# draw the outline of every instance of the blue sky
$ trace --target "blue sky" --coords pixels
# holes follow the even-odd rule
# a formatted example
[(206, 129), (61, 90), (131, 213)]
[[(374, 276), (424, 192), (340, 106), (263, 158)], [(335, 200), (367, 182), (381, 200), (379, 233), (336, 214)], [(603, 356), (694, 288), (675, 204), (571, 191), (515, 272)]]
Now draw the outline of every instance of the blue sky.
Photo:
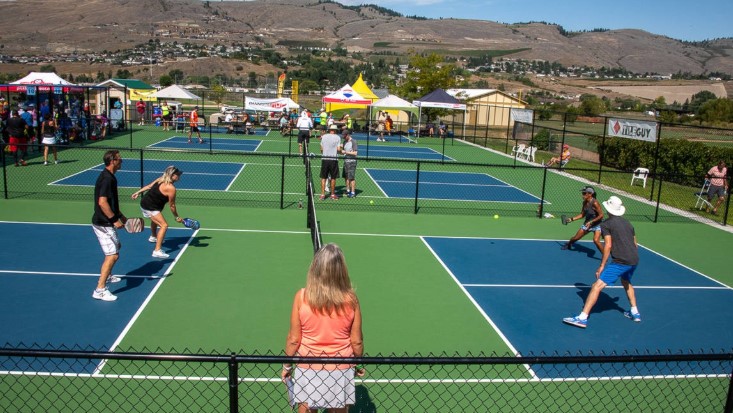
[(448, 17), (485, 20), (507, 23), (542, 21), (559, 24), (569, 31), (591, 30), (595, 28), (614, 29), (639, 29), (681, 40), (693, 41), (727, 37), (733, 37), (733, 0), (700, 0), (696, 1), (666, 0), (619, 0), (603, 2), (571, 0), (548, 1), (536, 0), (336, 0), (345, 5), (373, 4), (393, 10), (405, 15), (413, 15), (431, 18)]

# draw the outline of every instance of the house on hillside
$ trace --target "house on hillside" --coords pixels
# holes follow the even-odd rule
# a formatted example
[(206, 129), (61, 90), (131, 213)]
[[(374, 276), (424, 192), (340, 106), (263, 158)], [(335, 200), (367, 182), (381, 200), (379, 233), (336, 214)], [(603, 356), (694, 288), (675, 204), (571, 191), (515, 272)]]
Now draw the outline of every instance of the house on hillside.
[(445, 92), (467, 104), (466, 113), (466, 125), (477, 127), (509, 127), (513, 125), (510, 115), (511, 109), (526, 109), (527, 103), (496, 89), (449, 89)]

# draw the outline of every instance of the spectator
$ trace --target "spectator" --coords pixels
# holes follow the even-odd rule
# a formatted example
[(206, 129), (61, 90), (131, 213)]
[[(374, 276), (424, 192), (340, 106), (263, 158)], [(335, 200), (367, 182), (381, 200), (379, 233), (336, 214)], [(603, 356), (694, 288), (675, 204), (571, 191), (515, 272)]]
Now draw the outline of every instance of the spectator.
[(338, 176), (338, 153), (340, 141), (340, 137), (336, 133), (338, 126), (334, 124), (329, 126), (329, 132), (321, 137), (321, 151), (322, 155), (320, 176), (321, 180), (321, 190), (320, 200), (325, 199), (326, 181), (330, 178), (330, 197), (334, 200), (339, 199), (335, 192), (335, 182)]
[(199, 122), (199, 118), (198, 111), (199, 107), (196, 105), (189, 115), (190, 121), (190, 127), (188, 135), (188, 143), (192, 143), (192, 133), (196, 132), (199, 144), (204, 144), (203, 139), (201, 136), (200, 131), (198, 126)]
[(351, 129), (344, 130), (343, 136), (344, 142), (341, 150), (344, 155), (344, 163), (342, 176), (345, 180), (345, 190), (347, 197), (351, 198), (355, 197), (355, 174), (357, 162), (358, 147), (357, 142), (353, 139)]
[(58, 164), (57, 146), (56, 148), (57, 140), (56, 136), (57, 134), (57, 126), (50, 112), (47, 113), (41, 126), (42, 142), (44, 146), (44, 165), (48, 165), (48, 157), (49, 147), (51, 147), (53, 152), (54, 164)]
[(562, 152), (560, 157), (552, 157), (548, 163), (543, 166), (552, 166), (560, 162), (561, 167), (565, 165), (569, 161), (571, 157), (571, 153), (569, 149), (569, 145), (565, 144), (564, 143)]
[(168, 101), (163, 101), (162, 105), (161, 106), (161, 113), (163, 130), (165, 131), (169, 131), (172, 120), (172, 112), (170, 107), (167, 102)]
[[(316, 253), (308, 271), (306, 286), (295, 294), (290, 319), (290, 326), (285, 348), (285, 355), (305, 357), (361, 357), (363, 353), (362, 319), (359, 302), (351, 283), (342, 250), (336, 244), (327, 244)], [(326, 409), (330, 412), (346, 413), (350, 405), (355, 404), (355, 391), (354, 376), (364, 376), (364, 368), (346, 364), (309, 364), (301, 363), (294, 367), (290, 364), (284, 364), (281, 374), (283, 381), (292, 383), (293, 403), (299, 404), (298, 412), (316, 412), (320, 409)]]
[(27, 156), (27, 141), (26, 132), (29, 127), (26, 121), (21, 118), (17, 110), (11, 110), (10, 117), (6, 122), (6, 126), (9, 137), (9, 142), (8, 149), (14, 156), (16, 168), (21, 165), (26, 166), (27, 164), (25, 160)]
[(298, 137), (297, 139), (299, 147), (299, 153), (303, 155), (303, 150), (305, 146), (306, 153), (308, 151), (308, 147), (310, 139), (311, 129), (313, 129), (313, 123), (307, 111), (303, 110), (299, 118), (298, 118), (296, 126), (298, 130)]
[(140, 126), (144, 125), (144, 118), (146, 109), (146, 105), (142, 98), (137, 102), (136, 107), (136, 109), (139, 116), (140, 121), (139, 124)]
[(707, 196), (710, 204), (712, 206), (713, 197), (717, 197), (717, 201), (711, 212), (713, 215), (717, 215), (717, 209), (725, 199), (728, 191), (727, 170), (726, 163), (721, 160), (718, 165), (711, 168), (706, 175), (706, 179), (710, 179), (710, 185)]

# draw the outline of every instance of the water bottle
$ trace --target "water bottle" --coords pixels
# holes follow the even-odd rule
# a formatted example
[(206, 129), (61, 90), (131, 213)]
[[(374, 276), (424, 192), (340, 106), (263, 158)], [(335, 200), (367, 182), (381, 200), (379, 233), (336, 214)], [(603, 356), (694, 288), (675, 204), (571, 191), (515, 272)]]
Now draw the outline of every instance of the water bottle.
[(303, 203), (302, 199), (299, 199), (298, 204), (298, 209), (302, 209), (303, 207)]

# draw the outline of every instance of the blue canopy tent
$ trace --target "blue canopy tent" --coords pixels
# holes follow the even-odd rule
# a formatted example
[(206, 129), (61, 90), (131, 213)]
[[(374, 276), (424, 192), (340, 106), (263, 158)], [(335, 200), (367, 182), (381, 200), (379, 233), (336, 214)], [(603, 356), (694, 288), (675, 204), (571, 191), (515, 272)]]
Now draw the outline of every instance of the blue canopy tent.
[(434, 108), (458, 110), (464, 110), (463, 123), (463, 135), (465, 135), (466, 105), (461, 103), (460, 101), (446, 92), (445, 90), (439, 88), (412, 102), (416, 106), (419, 108), (418, 123), (418, 132), (420, 129), (422, 107), (430, 108)]

